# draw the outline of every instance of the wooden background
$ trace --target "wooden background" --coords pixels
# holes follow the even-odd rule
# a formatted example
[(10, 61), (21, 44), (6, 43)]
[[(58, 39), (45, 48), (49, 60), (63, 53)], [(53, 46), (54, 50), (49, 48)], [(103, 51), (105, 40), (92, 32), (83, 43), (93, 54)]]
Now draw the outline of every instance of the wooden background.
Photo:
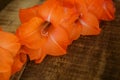
[[(47, 56), (41, 64), (34, 64), (34, 62), (28, 62), (27, 64), (22, 71), (18, 73), (11, 78), (11, 80), (120, 80), (120, 0), (114, 0), (116, 8), (116, 18), (114, 21), (108, 22), (102, 22), (101, 25), (102, 31), (100, 35), (96, 36), (82, 36), (77, 40), (72, 43), (67, 50), (68, 54), (64, 56), (58, 57)], [(0, 26), (2, 26), (5, 31), (13, 32), (14, 33), (17, 28), (20, 24), (18, 13), (19, 9), (22, 8), (30, 7), (36, 4), (39, 4), (43, 1), (41, 0), (11, 0), (11, 1), (4, 9), (0, 11)]]

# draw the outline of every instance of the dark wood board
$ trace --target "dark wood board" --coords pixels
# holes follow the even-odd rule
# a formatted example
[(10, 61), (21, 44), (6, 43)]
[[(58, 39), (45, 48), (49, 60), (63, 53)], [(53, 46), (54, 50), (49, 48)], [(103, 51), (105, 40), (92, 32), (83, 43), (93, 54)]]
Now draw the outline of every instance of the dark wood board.
[[(13, 80), (56, 80), (120, 80), (120, 4), (119, 6), (120, 2), (119, 0), (114, 0), (116, 8), (116, 18), (114, 21), (108, 22), (102, 22), (101, 25), (102, 31), (100, 35), (96, 36), (82, 36), (77, 40), (72, 43), (69, 47), (67, 51), (68, 54), (63, 56), (57, 57), (47, 56), (42, 63), (38, 64), (33, 63), (35, 62), (28, 62), (22, 74), (17, 73), (19, 74), (16, 76), (14, 76)], [(17, 19), (10, 19), (4, 18), (5, 21), (9, 20), (8, 21), (7, 23), (5, 22), (0, 23), (6, 31), (15, 32), (15, 30), (20, 23), (18, 19), (15, 24), (15, 22), (12, 22), (16, 20)], [(25, 6), (25, 7), (32, 6), (33, 4), (26, 0), (22, 0), (21, 3), (21, 5)], [(19, 2), (19, 0), (14, 0), (11, 4), (20, 4)], [(34, 4), (36, 4), (40, 3), (40, 0), (33, 0)], [(15, 28), (12, 27), (12, 29), (7, 27), (9, 25), (15, 25)], [(18, 10), (21, 6), (18, 7), (13, 10), (13, 11), (17, 12), (17, 8)], [(27, 3), (23, 5), (23, 2), (25, 2)], [(4, 8), (7, 10), (10, 10), (6, 8)], [(27, 6), (26, 5), (28, 4), (31, 4)], [(14, 14), (17, 15), (17, 14), (18, 13)], [(9, 22), (10, 20), (11, 22), (11, 23)], [(1, 16), (0, 18), (1, 20)]]

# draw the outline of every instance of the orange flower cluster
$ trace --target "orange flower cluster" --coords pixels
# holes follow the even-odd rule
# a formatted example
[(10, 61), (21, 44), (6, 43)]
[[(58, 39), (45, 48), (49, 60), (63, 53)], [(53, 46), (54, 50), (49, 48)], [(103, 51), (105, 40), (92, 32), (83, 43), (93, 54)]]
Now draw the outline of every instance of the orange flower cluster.
[(11, 33), (5, 32), (3, 32), (0, 28), (0, 76), (0, 80), (9, 80), (10, 76), (20, 70), (25, 63), (27, 59), (27, 54), (30, 58), (30, 60), (34, 60), (36, 63), (40, 63), (44, 59), (46, 55), (58, 56), (66, 54), (66, 52), (67, 46), (71, 44), (73, 40), (79, 39), (80, 35), (97, 35), (99, 34), (101, 30), (99, 26), (100, 21), (103, 20), (109, 21), (114, 19), (115, 15), (114, 17), (115, 9), (112, 0), (48, 0), (43, 3), (44, 4), (34, 6), (34, 7), (29, 8), (25, 9), (21, 9), (19, 14), (21, 22), (21, 24), (18, 28), (15, 35)]

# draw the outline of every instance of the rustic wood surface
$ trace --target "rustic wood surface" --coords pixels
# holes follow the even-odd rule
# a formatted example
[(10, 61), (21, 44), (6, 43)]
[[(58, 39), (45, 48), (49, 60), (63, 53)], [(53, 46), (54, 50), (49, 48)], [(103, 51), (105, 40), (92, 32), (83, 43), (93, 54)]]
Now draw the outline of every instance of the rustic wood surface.
[[(114, 0), (116, 8), (116, 18), (114, 21), (108, 22), (102, 22), (101, 25), (102, 31), (100, 35), (96, 36), (82, 36), (77, 40), (73, 42), (74, 43), (70, 45), (67, 51), (68, 54), (63, 56), (57, 57), (47, 56), (41, 64), (34, 64), (34, 62), (28, 62), (25, 68), (19, 73), (15, 75), (12, 79), (13, 80), (120, 80), (120, 0)], [(14, 33), (16, 29), (19, 25), (20, 24), (18, 16), (18, 10), (21, 8), (29, 7), (34, 5), (36, 4), (40, 4), (41, 2), (41, 0), (12, 0), (0, 13), (0, 26), (2, 26), (5, 31), (13, 32)]]

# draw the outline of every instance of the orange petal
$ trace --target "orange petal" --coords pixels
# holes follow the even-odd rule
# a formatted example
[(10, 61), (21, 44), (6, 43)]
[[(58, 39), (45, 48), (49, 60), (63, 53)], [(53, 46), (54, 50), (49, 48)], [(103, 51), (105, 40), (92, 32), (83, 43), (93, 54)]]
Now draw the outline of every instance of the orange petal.
[(10, 79), (11, 71), (10, 70), (6, 72), (1, 73), (3, 72), (0, 73), (0, 80), (9, 80)]
[(71, 7), (73, 8), (66, 7), (59, 5), (59, 2), (58, 4), (52, 12), (50, 20), (51, 22), (54, 26), (55, 28), (57, 24), (58, 26), (58, 24), (64, 26), (67, 24), (70, 24), (76, 21), (77, 18), (78, 20), (79, 15), (76, 9), (77, 8)]
[(37, 12), (38, 14), (38, 10), (40, 6), (41, 5), (37, 5), (35, 6), (34, 6), (30, 8), (24, 9), (20, 9), (19, 13), (19, 17), (22, 24), (23, 23), (29, 21), (31, 18), (39, 16), (38, 15)]
[(42, 49), (29, 49), (31, 48), (24, 47), (24, 49), (26, 53), (30, 58), (30, 60), (35, 60), (39, 59), (42, 52)]
[(101, 16), (104, 10), (103, 9), (101, 6), (103, 5), (104, 0), (85, 0), (85, 2), (86, 2), (88, 7), (88, 11), (92, 13), (99, 19), (101, 19)]
[(71, 40), (75, 40), (79, 38), (82, 30), (82, 27), (78, 21), (71, 26), (75, 27), (71, 30), (71, 32), (70, 36)]
[(82, 27), (82, 30), (81, 35), (98, 35), (100, 33), (99, 22), (95, 16), (90, 13), (89, 12), (86, 16), (85, 14), (83, 18), (80, 18), (80, 23)]
[(51, 35), (47, 42), (44, 48), (45, 49), (45, 53), (49, 54), (47, 55), (58, 56), (66, 54), (66, 50), (63, 49), (55, 40)]
[(75, 0), (58, 0), (60, 4), (62, 4), (64, 6), (69, 7), (73, 7), (75, 3)]
[(115, 8), (112, 0), (104, 0), (104, 2), (102, 6), (104, 10), (103, 14), (101, 15), (101, 19), (104, 20), (109, 20), (107, 21), (112, 20), (115, 18)]
[(25, 53), (22, 53), (21, 51), (15, 56), (13, 65), (12, 66), (12, 74), (14, 74), (22, 69), (23, 65), (26, 63), (27, 59), (27, 57)]
[(35, 60), (36, 63), (41, 63), (45, 57), (46, 55), (43, 51), (43, 49), (42, 48), (38, 49), (32, 49), (25, 47), (24, 46), (24, 50), (26, 53), (30, 58), (30, 60)]
[(47, 0), (42, 4), (41, 5), (38, 12), (39, 16), (41, 16), (44, 20), (49, 21), (50, 21), (50, 19), (52, 12), (57, 5), (56, 2), (58, 0)]
[(53, 26), (49, 26), (51, 27), (48, 33), (49, 33), (49, 38), (53, 40), (55, 40), (55, 42), (63, 48), (66, 49), (67, 47), (70, 43), (68, 35), (64, 29), (60, 27), (54, 28)]
[(40, 58), (36, 60), (35, 59), (35, 63), (41, 63), (46, 56), (46, 54), (42, 53)]
[(43, 20), (39, 18), (35, 17), (33, 18), (29, 21), (21, 25), (18, 29), (16, 35), (17, 33), (17, 35), (20, 39), (21, 43), (29, 48), (35, 49), (39, 49), (42, 45), (43, 43), (44, 45), (45, 39), (44, 37), (41, 33), (43, 27), (42, 24), (43, 24)]
[(88, 13), (87, 10), (88, 12), (87, 6), (85, 2), (85, 0), (76, 0), (75, 3), (77, 9), (79, 13), (79, 15), (83, 15)]
[(48, 38), (48, 40), (47, 40), (44, 48), (43, 48), (45, 52), (46, 53), (50, 55), (57, 56), (66, 54), (66, 49), (68, 45), (69, 43), (70, 45), (69, 41), (70, 43), (67, 33), (64, 31), (65, 30), (60, 27), (54, 28), (56, 27), (51, 26), (51, 28), (48, 33), (49, 33)]
[(13, 56), (15, 56), (20, 48), (21, 44), (20, 46), (19, 40), (14, 34), (6, 32), (0, 31), (0, 47), (1, 47), (11, 52)]
[(52, 12), (50, 20), (54, 28), (55, 27), (62, 27), (67, 33), (69, 38), (70, 36), (70, 35), (75, 26), (72, 25), (76, 23), (75, 22), (79, 17), (79, 15), (75, 7), (70, 8), (62, 5), (59, 4), (61, 3), (56, 3), (58, 4), (54, 9)]
[(1, 56), (0, 61), (0, 80), (9, 80), (9, 79), (11, 75), (11, 69), (13, 62), (13, 56), (6, 50), (0, 47), (0, 58)]

